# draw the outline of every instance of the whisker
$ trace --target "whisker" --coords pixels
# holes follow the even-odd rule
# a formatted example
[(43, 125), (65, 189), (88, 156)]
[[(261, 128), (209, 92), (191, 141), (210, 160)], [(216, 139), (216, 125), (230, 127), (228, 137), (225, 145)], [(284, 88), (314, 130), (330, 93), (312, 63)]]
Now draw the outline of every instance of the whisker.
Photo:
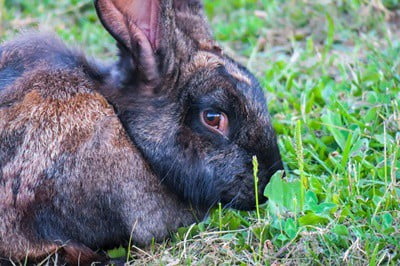
[(177, 161), (177, 159), (175, 156), (174, 160), (169, 168), (169, 169), (165, 175), (164, 174), (163, 178), (160, 179), (160, 183), (164, 182), (164, 181), (167, 177), (168, 175), (171, 171), (175, 165)]
[(206, 216), (209, 216), (212, 209), (220, 200), (221, 199), (216, 199), (209, 207), (206, 213)]
[(223, 208), (226, 209), (231, 207), (235, 202), (238, 197), (239, 197), (240, 191), (231, 199), (231, 201), (226, 204), (225, 205)]

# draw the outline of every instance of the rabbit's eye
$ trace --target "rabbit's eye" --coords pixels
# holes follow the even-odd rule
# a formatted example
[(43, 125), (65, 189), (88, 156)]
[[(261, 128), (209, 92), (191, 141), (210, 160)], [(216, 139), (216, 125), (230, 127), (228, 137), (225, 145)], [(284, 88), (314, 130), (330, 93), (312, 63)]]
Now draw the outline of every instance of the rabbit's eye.
[(221, 119), (221, 113), (210, 111), (205, 111), (203, 115), (204, 117), (205, 122), (210, 126), (214, 127), (218, 127)]
[(213, 131), (215, 131), (218, 133), (226, 136), (228, 133), (228, 119), (226, 115), (222, 112), (217, 111), (213, 110), (206, 110), (201, 112), (201, 119), (203, 123), (205, 126)]

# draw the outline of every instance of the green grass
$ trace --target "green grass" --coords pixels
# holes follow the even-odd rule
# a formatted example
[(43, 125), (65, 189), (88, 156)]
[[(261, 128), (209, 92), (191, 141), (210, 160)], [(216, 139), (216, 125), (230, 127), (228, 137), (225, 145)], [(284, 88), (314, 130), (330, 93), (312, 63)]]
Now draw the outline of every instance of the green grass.
[[(252, 213), (217, 208), (206, 221), (180, 230), (168, 241), (152, 245), (144, 250), (133, 247), (131, 259), (137, 264), (199, 264), (276, 265), (280, 263), (353, 265), (398, 265), (400, 261), (400, 67), (400, 0), (379, 1), (343, 0), (318, 1), (308, 0), (205, 0), (205, 6), (216, 36), (227, 52), (257, 74), (267, 93), (269, 107), (279, 139), (279, 144), (286, 170), (286, 178), (282, 180), (279, 172), (271, 181), (265, 192), (271, 200)], [(113, 41), (99, 24), (90, 1), (62, 0), (56, 2), (48, 0), (0, 0), (0, 34), (7, 39), (14, 35), (15, 29), (41, 25), (55, 31), (70, 44), (80, 44), (90, 54), (106, 59), (116, 54)]]

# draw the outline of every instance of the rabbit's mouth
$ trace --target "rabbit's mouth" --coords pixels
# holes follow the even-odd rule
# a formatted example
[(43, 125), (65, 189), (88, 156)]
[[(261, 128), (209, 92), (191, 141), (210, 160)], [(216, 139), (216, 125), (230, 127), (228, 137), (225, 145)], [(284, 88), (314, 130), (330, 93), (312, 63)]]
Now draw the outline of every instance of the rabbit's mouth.
[(262, 204), (266, 202), (267, 198), (263, 194), (265, 188), (268, 182), (264, 182), (258, 185), (258, 197), (255, 196), (254, 184), (252, 181), (251, 183), (244, 185), (236, 192), (232, 191), (222, 193), (221, 198), (221, 202), (224, 207), (247, 211), (254, 210), (257, 204)]
[(245, 174), (236, 176), (236, 183), (234, 187), (236, 187), (239, 189), (232, 189), (226, 190), (221, 193), (221, 198), (220, 200), (223, 205), (228, 208), (232, 208), (246, 211), (255, 209), (257, 205), (267, 203), (268, 198), (264, 196), (264, 191), (269, 182), (272, 175), (277, 171), (283, 169), (283, 166), (281, 160), (278, 160), (267, 169), (264, 169), (259, 172), (259, 176), (257, 190), (258, 197), (255, 196), (256, 193), (254, 185), (254, 177), (251, 175), (247, 175)]
[(224, 207), (229, 208), (238, 209), (236, 210), (250, 211), (255, 209), (257, 205), (257, 204), (261, 204), (265, 203), (268, 199), (262, 194), (264, 193), (259, 193), (258, 198), (258, 202), (256, 201), (256, 197), (254, 196), (251, 198), (247, 197), (243, 198), (244, 194), (239, 193), (228, 202), (227, 203), (223, 203)]

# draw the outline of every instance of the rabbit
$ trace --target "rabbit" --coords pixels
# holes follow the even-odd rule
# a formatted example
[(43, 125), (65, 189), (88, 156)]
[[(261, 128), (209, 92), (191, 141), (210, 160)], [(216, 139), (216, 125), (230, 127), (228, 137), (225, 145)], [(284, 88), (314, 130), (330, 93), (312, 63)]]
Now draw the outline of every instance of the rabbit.
[(259, 163), (259, 202), (264, 203), (263, 191), (273, 173), (283, 168), (275, 134), (271, 124), (264, 94), (256, 78), (244, 67), (225, 54), (214, 39), (205, 18), (201, 0), (95, 0), (94, 4), (101, 23), (117, 42), (119, 57), (117, 62), (108, 64), (86, 56), (77, 49), (70, 48), (51, 34), (34, 32), (25, 34), (0, 46), (0, 218), (0, 256), (6, 260), (37, 262), (57, 252), (71, 265), (108, 261), (107, 255), (97, 251), (131, 243), (143, 247), (154, 241), (161, 241), (179, 227), (201, 221), (219, 201), (227, 207), (250, 211), (256, 205), (253, 173), (252, 157), (257, 156)]

